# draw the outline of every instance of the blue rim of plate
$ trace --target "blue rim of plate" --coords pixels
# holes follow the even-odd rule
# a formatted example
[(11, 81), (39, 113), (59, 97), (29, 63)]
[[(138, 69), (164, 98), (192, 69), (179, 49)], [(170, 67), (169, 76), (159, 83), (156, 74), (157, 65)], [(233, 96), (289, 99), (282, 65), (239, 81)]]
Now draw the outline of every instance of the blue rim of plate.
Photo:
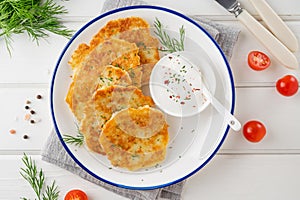
[(166, 8), (158, 6), (142, 5), (138, 5), (136, 6), (129, 6), (112, 10), (98, 16), (90, 21), (77, 31), (67, 44), (60, 55), (55, 67), (52, 78), (51, 82), (50, 91), (50, 110), (56, 132), (63, 146), (67, 152), (76, 163), (84, 170), (95, 178), (109, 184), (122, 188), (134, 190), (151, 190), (160, 188), (175, 184), (184, 180), (191, 176), (197, 172), (205, 166), (216, 154), (222, 145), (227, 135), (229, 130), (229, 125), (226, 129), (222, 139), (216, 148), (213, 152), (199, 167), (192, 171), (188, 174), (178, 179), (165, 184), (143, 187), (138, 187), (126, 185), (118, 184), (102, 178), (94, 173), (88, 169), (76, 158), (63, 140), (62, 135), (59, 130), (57, 124), (54, 111), (53, 104), (53, 100), (54, 84), (57, 72), (59, 65), (67, 50), (77, 36), (93, 23), (109, 15), (117, 13), (122, 11), (138, 9), (149, 9), (158, 10), (173, 14), (182, 18), (196, 26), (203, 32), (205, 33), (218, 49), (223, 58), (224, 61), (227, 67), (228, 73), (230, 80), (231, 84), (232, 96), (231, 113), (234, 114), (235, 96), (235, 90), (233, 76), (231, 71), (230, 66), (223, 52), (220, 47), (207, 31), (196, 22), (190, 18), (176, 11)]

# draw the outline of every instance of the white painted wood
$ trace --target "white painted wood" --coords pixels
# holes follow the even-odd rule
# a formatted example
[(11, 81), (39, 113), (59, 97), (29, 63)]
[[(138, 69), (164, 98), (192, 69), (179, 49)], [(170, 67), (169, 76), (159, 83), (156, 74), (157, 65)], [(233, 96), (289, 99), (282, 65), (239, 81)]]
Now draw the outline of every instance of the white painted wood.
[(64, 15), (65, 16), (72, 17), (76, 16), (75, 17), (79, 16), (80, 17), (93, 16), (97, 16), (101, 14), (101, 12), (104, 2), (104, 0), (88, 0), (88, 2), (84, 3), (80, 0), (66, 1), (62, 1), (56, 0), (57, 3), (64, 6), (68, 10), (68, 14)]
[[(189, 178), (184, 188), (183, 195), (183, 200), (195, 199), (198, 197), (209, 200), (219, 199), (230, 200), (237, 200), (244, 199), (248, 200), (265, 199), (270, 199), (279, 200), (284, 199), (295, 200), (299, 198), (298, 182), (300, 175), (298, 168), (300, 164), (300, 155), (216, 155), (212, 161), (199, 172)], [(90, 199), (125, 199), (107, 191), (76, 176), (51, 164), (41, 161), (39, 156), (31, 156), (36, 162), (37, 166), (43, 168), (45, 174), (47, 178), (46, 183), (50, 183), (55, 179), (61, 193), (60, 199), (63, 199), (64, 194), (71, 189), (78, 188), (85, 190)], [(22, 156), (0, 156), (1, 167), (0, 176), (0, 199), (19, 199), (22, 195), (34, 199), (34, 195), (29, 185), (19, 174), (20, 168), (23, 166), (21, 160)]]
[[(222, 149), (223, 152), (232, 151), (240, 153), (258, 152), (256, 151), (267, 152), (279, 150), (282, 152), (289, 152), (290, 149), (300, 153), (300, 134), (298, 134), (300, 127), (298, 116), (300, 112), (300, 93), (290, 98), (282, 96), (276, 91), (275, 87), (243, 88), (236, 88), (236, 100), (235, 115), (240, 121), (242, 125), (247, 121), (251, 119), (256, 119), (262, 121), (265, 125), (267, 129), (267, 134), (264, 140), (257, 144), (250, 143), (244, 139), (241, 129), (239, 132), (230, 131)], [(49, 134), (52, 127), (52, 120), (49, 111), (48, 88), (6, 88), (0, 90), (0, 110), (6, 115), (0, 115), (0, 133), (0, 151), (18, 151), (19, 153), (25, 150), (39, 151), (45, 142)], [(35, 110), (36, 114), (32, 115), (32, 119), (37, 120), (41, 120), (32, 125), (29, 121), (24, 120), (25, 115), (29, 113), (31, 109)], [(32, 103), (28, 105), (32, 108), (28, 110), (24, 108), (26, 104), (28, 98)], [(39, 100), (35, 99), (37, 94), (43, 94), (43, 99)], [(9, 133), (9, 129), (14, 129), (18, 132), (13, 135)], [(31, 138), (26, 141), (22, 138), (25, 133)], [(286, 118), (292, 116), (288, 121)]]
[[(47, 185), (52, 183), (55, 179), (57, 185), (60, 192), (59, 200), (63, 200), (64, 196), (69, 190), (76, 189), (80, 189), (86, 192), (90, 200), (96, 199), (94, 200), (109, 199), (116, 200), (127, 199), (108, 191), (98, 186), (80, 178), (78, 176), (71, 173), (58, 167), (48, 163), (41, 160), (40, 156), (30, 156), (36, 163), (38, 170), (42, 168), (46, 177), (45, 181)], [(22, 156), (11, 156), (0, 156), (1, 167), (0, 178), (0, 199), (5, 200), (20, 199), (20, 197), (26, 197), (32, 199), (36, 199), (35, 195), (30, 186), (23, 178), (20, 174), (20, 168), (24, 166), (22, 162)]]
[(244, 137), (242, 133), (242, 128), (238, 133), (231, 131), (229, 133), (222, 150), (232, 150), (238, 153), (242, 153), (257, 152), (258, 149), (261, 153), (276, 152), (276, 150), (296, 150), (300, 154), (300, 139), (299, 135), (300, 125), (298, 116), (300, 113), (300, 107), (299, 105), (300, 97), (299, 93), (290, 98), (282, 96), (276, 91), (275, 87), (262, 88), (258, 87), (259, 88), (240, 88), (236, 89), (236, 108), (235, 110), (236, 116), (241, 122), (243, 124), (250, 120), (259, 120), (264, 124), (267, 130), (267, 133), (264, 139), (259, 143), (249, 143)]
[(283, 199), (296, 200), (300, 197), (300, 192), (298, 188), (300, 175), (298, 168), (300, 161), (299, 155), (224, 155), (220, 156), (216, 156), (213, 161), (209, 164), (205, 168), (194, 176), (187, 180), (187, 184), (183, 193), (183, 200), (198, 199), (213, 200), (217, 199), (228, 200), (262, 200), (266, 199), (279, 200)]
[[(40, 88), (33, 88), (8, 88), (0, 89), (0, 108), (1, 112), (0, 123), (0, 151), (13, 151), (36, 150), (40, 150), (42, 146), (50, 131), (51, 123), (49, 112), (48, 89)], [(31, 110), (35, 110), (35, 114), (30, 114), (31, 118), (29, 120), (25, 120), (25, 115), (29, 114)], [(27, 99), (32, 102), (27, 105), (31, 108), (27, 110), (25, 108)], [(16, 130), (16, 134), (10, 134), (8, 131), (12, 129)], [(26, 140), (22, 138), (24, 135), (28, 135), (29, 139)], [(42, 99), (37, 99), (36, 96), (40, 94), (42, 95)], [(30, 123), (31, 119), (36, 121), (34, 124)]]
[[(50, 34), (50, 36), (47, 41), (41, 40), (39, 46), (31, 42), (27, 35), (23, 34), (18, 36), (13, 37), (14, 41), (13, 46), (12, 57), (9, 56), (5, 48), (4, 41), (0, 39), (0, 50), (1, 54), (0, 71), (0, 83), (48, 83), (51, 78), (52, 72), (59, 57), (60, 53), (67, 43), (68, 40), (62, 37)], [(259, 73), (249, 68), (247, 62), (247, 55), (250, 50), (261, 50), (269, 54), (267, 50), (239, 23), (231, 21), (221, 22), (221, 23), (239, 26), (241, 30), (239, 41), (236, 45), (231, 64), (235, 78), (236, 84), (253, 83), (262, 83), (261, 85), (273, 83), (283, 74), (288, 73), (294, 73), (288, 69), (282, 69), (281, 65), (273, 56), (269, 55), (272, 60), (272, 64), (270, 68)], [(90, 18), (85, 18), (80, 21), (70, 22), (66, 23), (66, 26), (71, 28), (77, 30), (86, 23)], [(300, 41), (300, 22), (293, 22), (287, 22), (287, 24), (295, 33)], [(296, 52), (295, 54), (298, 60), (300, 60), (300, 53)], [(300, 74), (298, 69), (295, 73)], [(31, 55), (34, 55), (34, 59), (32, 59)], [(35, 70), (35, 74), (31, 72)]]
[[(30, 39), (26, 34), (16, 35), (13, 36), (12, 50), (11, 52), (11, 57), (6, 49), (5, 41), (0, 40), (0, 52), (1, 56), (0, 67), (0, 84), (3, 83), (48, 83), (52, 76), (52, 72), (63, 49), (69, 40), (66, 38), (49, 33), (49, 37), (44, 40), (40, 40), (38, 45), (30, 40)], [(84, 22), (72, 22), (64, 24), (68, 27), (73, 30), (77, 30), (86, 23)]]
[[(22, 35), (14, 37), (12, 57), (9, 56), (5, 48), (4, 41), (0, 40), (0, 52), (4, 52), (0, 63), (0, 84), (7, 83), (43, 83), (48, 84), (52, 77), (52, 72), (60, 55), (61, 52), (67, 43), (67, 39), (62, 37), (53, 35), (45, 41), (41, 40), (40, 47), (30, 41), (27, 35)], [(284, 68), (256, 39), (256, 38), (239, 23), (231, 21), (221, 22), (223, 24), (237, 26), (241, 29), (241, 32), (237, 43), (234, 50), (233, 56), (230, 62), (235, 78), (236, 85), (253, 84), (258, 84), (264, 86), (269, 86), (271, 82), (273, 84), (281, 75), (288, 73), (296, 74), (298, 76), (300, 70), (293, 71)], [(247, 54), (253, 50), (259, 50), (266, 53), (270, 56), (272, 63), (268, 69), (258, 72), (251, 69), (247, 63)], [(286, 22), (296, 34), (300, 42), (300, 21), (298, 22)], [(75, 30), (84, 25), (86, 22), (70, 22), (66, 24)], [(299, 62), (300, 60), (300, 52), (296, 52), (295, 54)], [(34, 58), (30, 57), (34, 54)]]
[[(261, 120), (267, 127), (267, 135), (260, 143), (254, 144), (245, 140), (241, 131), (237, 133), (230, 131), (220, 151), (206, 167), (198, 173), (189, 178), (183, 192), (183, 200), (198, 199), (226, 199), (234, 200), (245, 199), (249, 200), (284, 199), (294, 200), (299, 199), (300, 193), (298, 188), (300, 175), (298, 168), (300, 164), (300, 125), (299, 121), (300, 109), (300, 93), (290, 98), (283, 97), (276, 92), (275, 87), (276, 80), (286, 74), (293, 74), (300, 80), (300, 70), (291, 70), (284, 68), (271, 55), (272, 65), (267, 69), (260, 72), (254, 71), (247, 66), (247, 55), (249, 51), (254, 50), (268, 51), (229, 13), (213, 0), (203, 1), (187, 0), (183, 1), (165, 0), (147, 0), (150, 4), (168, 7), (190, 15), (199, 15), (229, 25), (241, 27), (241, 32), (230, 62), (236, 85), (236, 105), (235, 112), (242, 124), (251, 119)], [(29, 186), (20, 175), (21, 159), (23, 152), (27, 152), (45, 172), (48, 184), (55, 179), (60, 187), (61, 199), (68, 190), (75, 188), (80, 188), (87, 192), (91, 200), (112, 199), (118, 200), (123, 198), (84, 180), (54, 165), (41, 161), (40, 152), (52, 127), (52, 123), (49, 111), (49, 84), (55, 64), (62, 50), (68, 41), (67, 39), (51, 34), (47, 41), (40, 41), (39, 46), (31, 42), (26, 34), (13, 36), (13, 48), (11, 59), (5, 48), (4, 41), (0, 39), (0, 148), (0, 199), (6, 200), (17, 199), (24, 196), (34, 199), (34, 195)], [(69, 14), (62, 16), (62, 20), (67, 27), (77, 30), (89, 21), (100, 14), (104, 1), (90, 0), (84, 3), (80, 0), (64, 1), (54, 0), (67, 7)], [(300, 41), (300, 1), (296, 0), (283, 1), (279, 0), (266, 0), (270, 5), (288, 25)], [(27, 99), (32, 101), (31, 107), (35, 109), (36, 114), (32, 116), (40, 122), (31, 124), (23, 119), (27, 111), (24, 108)], [(242, 6), (257, 18), (260, 19), (256, 11), (248, 0), (240, 0)], [(16, 129), (17, 133), (13, 135), (9, 134), (9, 129)], [(29, 140), (25, 140), (21, 137), (26, 133), (30, 136)], [(37, 94), (42, 94), (43, 99), (39, 100), (35, 98)], [(299, 51), (294, 54), (300, 61), (300, 55)]]

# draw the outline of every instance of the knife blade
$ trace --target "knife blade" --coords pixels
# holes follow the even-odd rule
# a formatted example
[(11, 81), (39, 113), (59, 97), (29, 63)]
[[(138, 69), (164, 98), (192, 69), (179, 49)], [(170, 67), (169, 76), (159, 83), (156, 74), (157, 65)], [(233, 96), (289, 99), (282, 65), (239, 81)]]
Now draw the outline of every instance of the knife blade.
[(247, 10), (246, 10), (241, 7), (239, 2), (235, 0), (216, 0), (217, 2), (230, 12), (234, 14), (237, 19), (243, 24), (273, 56), (284, 66), (291, 69), (297, 69), (298, 67), (298, 61), (294, 54), (284, 45), (271, 33), (253, 17), (249, 14)]
[(296, 37), (290, 29), (283, 21), (275, 12), (268, 3), (264, 0), (249, 0), (253, 5), (262, 19), (266, 24), (270, 31), (288, 48), (293, 52), (296, 52), (298, 49), (298, 41)]

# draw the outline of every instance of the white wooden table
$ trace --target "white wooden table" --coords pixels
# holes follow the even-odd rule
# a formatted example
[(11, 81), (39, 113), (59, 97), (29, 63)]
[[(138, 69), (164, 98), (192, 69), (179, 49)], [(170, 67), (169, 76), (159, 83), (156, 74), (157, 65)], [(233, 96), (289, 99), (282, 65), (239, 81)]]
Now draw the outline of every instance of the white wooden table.
[[(235, 114), (240, 120), (242, 124), (251, 119), (257, 119), (263, 122), (267, 128), (267, 135), (260, 143), (254, 144), (245, 140), (241, 132), (230, 132), (222, 148), (209, 164), (204, 167), (201, 171), (189, 178), (183, 192), (183, 199), (187, 200), (194, 199), (228, 199), (232, 200), (247, 199), (279, 199), (300, 199), (299, 181), (300, 177), (300, 93), (289, 99), (278, 94), (274, 86), (277, 79), (286, 74), (293, 74), (300, 79), (299, 70), (293, 71), (284, 68), (272, 57), (272, 66), (265, 71), (257, 72), (252, 70), (247, 66), (246, 57), (250, 50), (261, 50), (267, 52), (235, 19), (214, 1), (183, 0), (174, 2), (174, 0), (149, 0), (148, 3), (169, 7), (193, 15), (199, 15), (226, 24), (234, 24), (241, 27), (241, 33), (230, 64), (233, 72), (236, 86), (236, 105)], [(0, 164), (0, 200), (7, 200), (18, 199), (23, 196), (34, 199), (34, 194), (29, 185), (20, 175), (19, 171), (22, 164), (21, 160), (24, 151), (31, 156), (44, 171), (49, 183), (55, 179), (61, 192), (60, 200), (69, 189), (80, 188), (86, 192), (91, 200), (112, 199), (125, 199), (84, 180), (62, 169), (41, 160), (40, 151), (52, 127), (49, 111), (48, 95), (49, 81), (56, 62), (63, 48), (67, 44), (67, 39), (52, 34), (47, 41), (41, 41), (39, 46), (31, 42), (25, 34), (12, 37), (14, 41), (11, 59), (5, 48), (4, 41), (0, 39)], [(77, 30), (89, 20), (99, 15), (103, 4), (102, 0), (90, 0), (84, 2), (80, 0), (64, 1), (57, 0), (57, 3), (65, 5), (69, 12), (63, 19), (64, 24), (70, 28)], [(295, 33), (300, 41), (300, 2), (296, 0), (268, 0), (269, 3)], [(24, 108), (27, 100), (31, 100), (30, 106), (37, 112), (32, 116), (38, 123), (32, 124), (23, 118), (28, 111)], [(259, 19), (252, 5), (246, 0), (241, 0), (242, 5), (251, 13)], [(15, 129), (17, 134), (10, 134), (9, 129)], [(300, 62), (300, 53), (296, 52), (296, 56)], [(38, 94), (42, 95), (42, 99), (35, 99)], [(22, 138), (24, 134), (30, 137), (26, 140)]]

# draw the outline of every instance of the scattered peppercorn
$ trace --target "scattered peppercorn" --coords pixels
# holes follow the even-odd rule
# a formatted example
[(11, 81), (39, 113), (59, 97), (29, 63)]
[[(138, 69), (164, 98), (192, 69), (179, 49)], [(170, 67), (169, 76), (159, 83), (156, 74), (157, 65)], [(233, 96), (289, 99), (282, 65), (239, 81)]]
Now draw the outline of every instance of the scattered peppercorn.
[(27, 135), (23, 135), (23, 139), (28, 139), (30, 137)]
[(30, 104), (32, 102), (28, 100), (27, 99), (26, 104)]
[(38, 99), (42, 99), (42, 96), (41, 95), (37, 95), (36, 98)]
[(31, 110), (30, 112), (32, 115), (36, 113), (34, 110)]
[(27, 105), (25, 107), (25, 109), (29, 110), (27, 109), (31, 108)]
[(34, 124), (36, 122), (33, 120), (34, 119), (30, 120), (30, 123)]
[(16, 130), (12, 129), (8, 131), (12, 134), (15, 134), (16, 132)]

